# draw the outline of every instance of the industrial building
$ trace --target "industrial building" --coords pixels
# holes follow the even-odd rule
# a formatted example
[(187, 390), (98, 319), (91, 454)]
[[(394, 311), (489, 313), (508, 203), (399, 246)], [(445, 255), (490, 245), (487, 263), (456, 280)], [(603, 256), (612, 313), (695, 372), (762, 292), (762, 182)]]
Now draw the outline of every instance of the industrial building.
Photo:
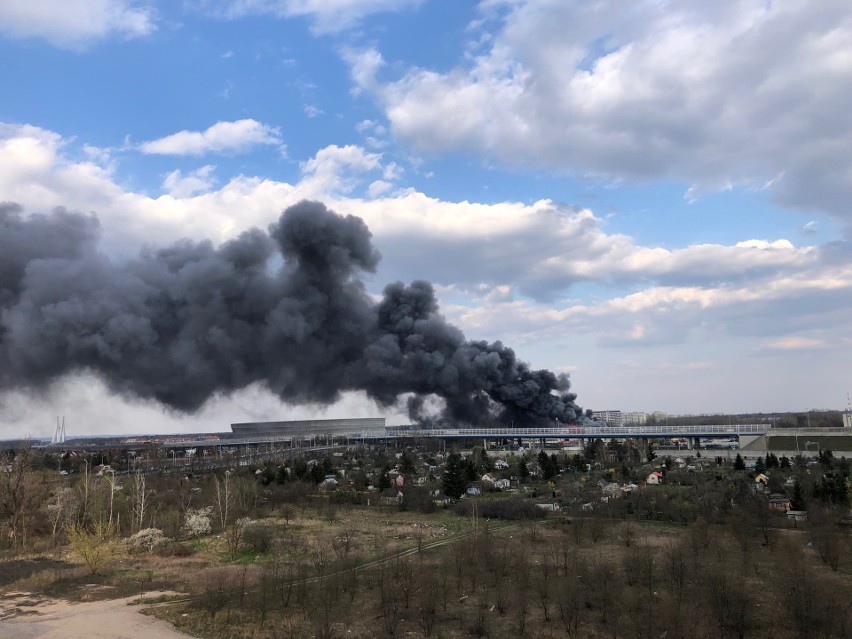
[(239, 423), (231, 424), (231, 428), (235, 437), (244, 438), (285, 438), (290, 437), (341, 436), (357, 435), (369, 431), (384, 431), (386, 426), (386, 418), (345, 418), (341, 419), (304, 420)]

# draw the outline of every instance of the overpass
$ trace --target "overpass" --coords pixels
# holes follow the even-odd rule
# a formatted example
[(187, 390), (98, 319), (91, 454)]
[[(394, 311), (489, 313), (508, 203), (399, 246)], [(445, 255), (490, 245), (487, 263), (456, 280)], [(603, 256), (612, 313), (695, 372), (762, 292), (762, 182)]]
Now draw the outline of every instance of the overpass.
[(654, 438), (695, 437), (710, 437), (715, 438), (765, 435), (771, 428), (765, 424), (746, 424), (744, 425), (692, 425), (688, 426), (672, 425), (615, 427), (603, 426), (574, 426), (515, 428), (465, 428), (445, 429), (389, 428), (382, 430), (365, 430), (360, 433), (346, 435), (352, 440), (380, 440), (412, 438), (461, 439), (523, 439), (527, 438), (566, 439)]
[(614, 427), (561, 425), (557, 427), (467, 428), (424, 429), (411, 426), (376, 428), (366, 428), (354, 433), (350, 426), (338, 430), (330, 423), (327, 430), (321, 433), (313, 429), (309, 432), (292, 431), (282, 434), (261, 433), (217, 439), (199, 438), (183, 438), (177, 441), (168, 441), (159, 444), (168, 449), (205, 448), (228, 448), (263, 445), (293, 447), (307, 444), (313, 446), (320, 442), (329, 445), (336, 439), (345, 439), (350, 442), (393, 441), (409, 439), (441, 439), (450, 440), (473, 439), (585, 439), (640, 438), (644, 439), (681, 437), (692, 438), (758, 437), (766, 435), (770, 428), (764, 424), (728, 425), (673, 425)]
[(242, 447), (257, 453), (265, 449), (267, 454), (273, 455), (279, 450), (325, 445), (379, 442), (402, 442), (415, 439), (428, 439), (449, 441), (470, 440), (537, 440), (570, 439), (577, 440), (612, 439), (662, 439), (685, 438), (690, 448), (699, 447), (701, 438), (738, 438), (738, 450), (753, 455), (777, 452), (794, 456), (798, 454), (815, 455), (821, 450), (852, 451), (852, 430), (844, 428), (804, 429), (771, 428), (768, 424), (624, 426), (620, 427), (565, 425), (544, 427), (442, 428), (419, 428), (415, 426), (395, 426), (380, 428), (366, 426), (355, 433), (350, 423), (339, 429), (330, 419), (321, 433), (315, 426), (304, 433), (298, 430), (246, 434), (247, 436), (224, 436), (218, 439), (200, 438), (188, 438), (160, 444), (168, 449), (207, 448), (232, 449)]

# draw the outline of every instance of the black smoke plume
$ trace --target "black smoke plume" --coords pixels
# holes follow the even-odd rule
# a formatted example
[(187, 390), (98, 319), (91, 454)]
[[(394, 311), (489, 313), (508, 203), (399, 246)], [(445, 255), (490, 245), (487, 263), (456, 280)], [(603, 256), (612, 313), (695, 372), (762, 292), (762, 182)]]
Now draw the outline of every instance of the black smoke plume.
[[(567, 376), (531, 369), (499, 342), (469, 341), (440, 315), (432, 285), (422, 281), (389, 284), (378, 305), (369, 297), (359, 276), (374, 271), (380, 259), (364, 221), (354, 216), (339, 216), (318, 202), (302, 202), (287, 209), (268, 232), (253, 229), (216, 248), (209, 242), (181, 241), (168, 248), (144, 251), (134, 260), (115, 262), (96, 249), (100, 233), (97, 218), (58, 210), (49, 215), (24, 216), (16, 205), (0, 206), (0, 392), (16, 389), (37, 390), (64, 376), (84, 370), (98, 375), (114, 392), (154, 400), (179, 411), (195, 411), (214, 394), (227, 394), (257, 382), (290, 403), (333, 403), (343, 391), (360, 390), (383, 406), (397, 405), (406, 394), (412, 419), (422, 419), (424, 397), (439, 397), (445, 404), (443, 417), (452, 424), (571, 422), (581, 414)], [(273, 270), (275, 253), (283, 257), (283, 266)]]

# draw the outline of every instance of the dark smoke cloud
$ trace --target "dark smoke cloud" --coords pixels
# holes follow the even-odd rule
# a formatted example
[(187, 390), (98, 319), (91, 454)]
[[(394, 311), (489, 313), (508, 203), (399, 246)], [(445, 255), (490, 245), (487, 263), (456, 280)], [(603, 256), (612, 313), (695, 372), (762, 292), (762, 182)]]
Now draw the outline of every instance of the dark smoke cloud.
[[(99, 228), (96, 218), (57, 210), (53, 214), (25, 217), (15, 205), (0, 206), (0, 391), (42, 388), (61, 377), (81, 370), (96, 373), (114, 392), (154, 400), (179, 411), (196, 411), (214, 394), (226, 394), (259, 382), (289, 403), (332, 403), (345, 391), (360, 390), (384, 406), (397, 405), (406, 394), (411, 417), (422, 421), (425, 397), (441, 397), (447, 421), (480, 424), (498, 420), (527, 424), (547, 420), (572, 421), (580, 415), (566, 376), (531, 369), (499, 342), (469, 341), (440, 315), (432, 285), (421, 281), (388, 285), (378, 305), (369, 297), (359, 276), (375, 271), (380, 258), (362, 219), (338, 215), (316, 202), (303, 202), (287, 209), (269, 231), (251, 230), (217, 248), (208, 242), (183, 241), (162, 250), (146, 250), (133, 260), (116, 263), (97, 251)], [(275, 255), (283, 256), (283, 266), (274, 272)]]

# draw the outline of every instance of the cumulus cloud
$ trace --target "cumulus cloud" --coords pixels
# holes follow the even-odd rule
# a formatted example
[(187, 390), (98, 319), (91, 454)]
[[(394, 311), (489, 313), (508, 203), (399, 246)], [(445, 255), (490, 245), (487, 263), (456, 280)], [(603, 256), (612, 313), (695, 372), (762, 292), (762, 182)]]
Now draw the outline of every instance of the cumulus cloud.
[[(839, 358), (849, 351), (848, 318), (852, 308), (852, 244), (840, 240), (817, 246), (800, 245), (783, 238), (754, 238), (729, 245), (699, 244), (670, 249), (644, 245), (628, 235), (609, 233), (604, 222), (590, 209), (559, 205), (551, 201), (478, 203), (442, 201), (411, 189), (382, 187), (385, 175), (403, 179), (398, 168), (360, 147), (325, 147), (303, 163), (301, 178), (293, 183), (242, 175), (214, 185), (212, 168), (170, 173), (165, 179), (167, 194), (155, 197), (121, 186), (107, 159), (77, 147), (85, 144), (30, 125), (0, 125), (0, 195), (31, 213), (46, 212), (58, 205), (99, 215), (104, 249), (111, 254), (135, 254), (141, 244), (163, 245), (181, 237), (207, 238), (218, 244), (251, 227), (266, 228), (285, 207), (305, 198), (321, 198), (341, 214), (355, 214), (365, 219), (384, 258), (375, 277), (375, 287), (394, 279), (435, 281), (444, 312), (474, 338), (503, 339), (538, 357), (536, 364), (577, 368), (580, 397), (600, 370), (601, 393), (612, 392), (614, 378), (620, 387), (633, 388), (616, 363), (606, 366), (607, 352), (621, 359), (671, 359), (673, 366), (685, 367), (691, 361), (709, 361), (721, 387), (742, 373), (743, 387), (757, 379), (749, 370), (730, 372), (730, 359), (760, 352), (787, 353), (792, 359), (760, 373), (778, 387), (784, 372), (805, 384), (819, 375), (806, 358), (815, 344), (800, 339), (822, 340), (833, 347), (820, 350), (821, 358)], [(639, 387), (651, 393), (652, 365)], [(643, 355), (624, 356), (624, 348)]]
[(318, 195), (327, 194), (349, 193), (361, 182), (364, 174), (377, 170), (380, 166), (380, 155), (366, 152), (360, 147), (353, 145), (340, 146), (332, 145), (322, 149), (312, 158), (302, 164), (301, 169), (304, 176), (303, 186)]
[[(394, 191), (384, 177), (400, 177), (399, 167), (357, 146), (326, 146), (302, 164), (302, 178), (293, 184), (252, 177), (236, 177), (215, 188), (211, 165), (186, 173), (175, 171), (164, 178), (168, 195), (156, 198), (121, 188), (107, 168), (71, 157), (68, 139), (33, 126), (0, 126), (0, 193), (33, 212), (59, 206), (99, 212), (107, 244), (117, 248), (185, 236), (222, 242), (253, 226), (265, 227), (283, 208), (304, 198), (322, 198), (339, 212), (364, 217), (384, 257), (381, 280), (427, 278), (455, 300), (466, 300), (454, 311), (462, 325), (498, 338), (500, 330), (536, 333), (541, 339), (570, 331), (590, 335), (603, 345), (673, 343), (709, 326), (730, 335), (781, 336), (817, 326), (846, 326), (852, 291), (852, 269), (848, 242), (834, 242), (820, 246), (799, 246), (786, 239), (749, 239), (732, 245), (698, 244), (672, 249), (642, 245), (629, 236), (607, 232), (603, 223), (590, 209), (568, 207), (545, 200), (527, 204), (513, 202), (483, 203), (444, 201), (410, 189)], [(352, 192), (363, 183), (367, 199), (352, 197)]]
[(218, 122), (204, 131), (191, 131), (185, 130), (154, 140), (141, 143), (138, 148), (145, 154), (187, 156), (200, 156), (210, 153), (245, 153), (255, 146), (262, 145), (282, 145), (280, 130), (252, 119), (245, 119), (231, 122)]
[(198, 169), (191, 171), (185, 175), (179, 170), (175, 170), (167, 174), (164, 179), (163, 186), (167, 193), (177, 198), (184, 198), (191, 197), (198, 193), (207, 191), (215, 184), (215, 180), (212, 174), (215, 169), (214, 165), (206, 165)]
[(42, 38), (57, 46), (68, 48), (77, 48), (92, 41), (115, 35), (131, 38), (149, 35), (155, 28), (153, 9), (142, 3), (125, 0), (40, 0), (29, 2), (17, 0), (0, 0), (0, 34), (19, 38)]
[(383, 78), (394, 66), (386, 63), (376, 48), (345, 53), (357, 88), (372, 93), (382, 105), (395, 135), (424, 151), (463, 150), (523, 168), (531, 164), (576, 174), (635, 180), (674, 177), (690, 185), (689, 198), (711, 191), (740, 187), (760, 189), (787, 207), (824, 211), (849, 221), (852, 190), (852, 91), (852, 6), (844, 0), (708, 4), (685, 0), (634, 3), (628, 8), (614, 0), (591, 3), (575, 1), (491, 0), (481, 4), (484, 19), (473, 26), (475, 42), (457, 67), (446, 72), (411, 67), (398, 78)]
[(369, 15), (382, 12), (397, 12), (412, 8), (422, 3), (423, 0), (202, 0), (201, 6), (217, 15), (228, 18), (237, 18), (254, 15), (271, 15), (283, 18), (303, 17), (310, 19), (315, 32), (320, 33), (338, 32), (353, 26)]

